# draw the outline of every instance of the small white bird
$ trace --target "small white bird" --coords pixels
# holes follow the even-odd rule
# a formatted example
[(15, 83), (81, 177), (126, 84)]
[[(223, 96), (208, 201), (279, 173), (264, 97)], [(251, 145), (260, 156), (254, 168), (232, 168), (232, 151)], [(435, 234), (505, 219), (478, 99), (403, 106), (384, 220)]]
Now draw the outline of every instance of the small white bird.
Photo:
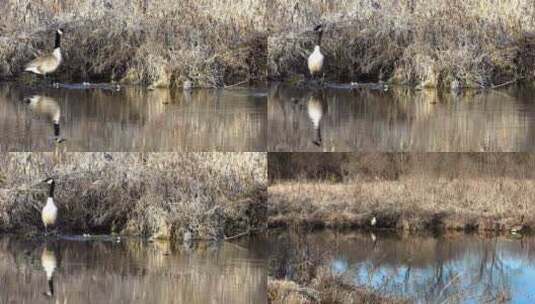
[(55, 46), (53, 52), (49, 54), (37, 57), (25, 66), (25, 71), (31, 72), (35, 74), (42, 75), (46, 77), (45, 75), (53, 72), (57, 70), (62, 61), (61, 45), (61, 37), (63, 34), (63, 29), (59, 28), (56, 32), (55, 42)]
[(520, 220), (519, 224), (513, 226), (510, 230), (512, 234), (519, 234), (525, 230), (526, 228), (526, 226), (524, 224), (524, 215), (522, 215), (520, 219)]
[(54, 196), (55, 181), (51, 178), (48, 178), (42, 182), (47, 182), (50, 186), (49, 191), (49, 195), (46, 202), (46, 205), (43, 207), (41, 217), (42, 215), (42, 219), (45, 229), (45, 233), (49, 232), (47, 227), (55, 225), (57, 218), (58, 209), (54, 202), (53, 196)]
[(321, 73), (323, 67), (324, 61), (324, 55), (322, 54), (320, 49), (322, 33), (323, 33), (322, 25), (319, 25), (314, 28), (314, 31), (318, 33), (318, 38), (317, 43), (314, 48), (314, 51), (309, 55), (308, 60), (308, 68), (310, 73), (313, 78)]
[(50, 297), (54, 295), (53, 276), (57, 266), (57, 259), (54, 251), (48, 249), (45, 244), (41, 257), (41, 264), (46, 274), (48, 285), (48, 289), (45, 293), (46, 296)]

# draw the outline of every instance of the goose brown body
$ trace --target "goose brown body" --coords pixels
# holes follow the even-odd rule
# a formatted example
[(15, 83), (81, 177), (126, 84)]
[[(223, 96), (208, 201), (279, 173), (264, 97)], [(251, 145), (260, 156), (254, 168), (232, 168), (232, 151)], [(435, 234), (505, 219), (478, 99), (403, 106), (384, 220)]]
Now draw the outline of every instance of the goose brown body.
[(25, 71), (30, 72), (41, 75), (44, 75), (55, 72), (63, 60), (60, 46), (61, 44), (61, 37), (63, 34), (63, 29), (58, 29), (56, 33), (55, 44), (54, 50), (50, 53), (36, 58), (28, 63), (25, 67)]

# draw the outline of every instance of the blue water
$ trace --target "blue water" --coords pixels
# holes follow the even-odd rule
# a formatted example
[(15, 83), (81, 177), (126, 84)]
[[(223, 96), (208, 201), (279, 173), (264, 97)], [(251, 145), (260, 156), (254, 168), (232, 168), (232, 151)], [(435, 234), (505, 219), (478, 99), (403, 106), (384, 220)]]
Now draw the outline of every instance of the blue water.
[(310, 264), (324, 263), (333, 274), (347, 283), (352, 283), (356, 286), (375, 289), (380, 294), (408, 299), (413, 303), (535, 303), (535, 237), (514, 238), (510, 235), (488, 236), (453, 234), (434, 236), (388, 234), (380, 233), (345, 232), (323, 231), (298, 236), (289, 234), (279, 235), (274, 243), (274, 262), (272, 262), (272, 275), (298, 280), (300, 276), (294, 265), (303, 265), (305, 261), (314, 261)]
[(467, 250), (462, 251), (453, 259), (446, 261), (438, 259), (425, 265), (412, 265), (411, 261), (393, 260), (382, 262), (377, 257), (381, 255), (373, 252), (369, 259), (358, 261), (348, 261), (351, 252), (340, 252), (330, 263), (332, 272), (341, 276), (350, 275), (355, 284), (361, 286), (368, 286), (379, 290), (383, 290), (388, 294), (410, 298), (417, 303), (446, 303), (455, 299), (462, 303), (470, 303), (492, 302), (502, 299), (515, 303), (535, 303), (535, 259), (529, 257), (528, 250), (511, 251), (511, 246), (522, 241), (503, 238), (498, 239), (480, 239), (479, 242), (496, 242), (495, 250), (470, 250), (472, 243), (467, 243)]

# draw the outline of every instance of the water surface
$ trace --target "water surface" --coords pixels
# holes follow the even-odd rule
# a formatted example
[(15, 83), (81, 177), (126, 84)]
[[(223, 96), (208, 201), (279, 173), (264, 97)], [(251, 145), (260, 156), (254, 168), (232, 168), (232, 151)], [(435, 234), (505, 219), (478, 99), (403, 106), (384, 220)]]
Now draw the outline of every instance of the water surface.
[[(138, 87), (103, 88), (74, 85), (58, 88), (27, 87), (5, 83), (0, 85), (0, 151), (51, 151), (58, 149), (69, 151), (244, 151), (266, 151), (266, 109), (267, 96), (266, 89), (258, 88), (238, 88), (215, 90), (194, 90), (187, 92), (180, 90), (156, 89), (151, 91)], [(54, 122), (57, 115), (60, 128), (59, 136), (55, 133)], [(32, 103), (29, 98), (35, 97), (45, 101)], [(58, 144), (58, 137), (64, 142)]]
[(322, 90), (306, 87), (294, 87), (274, 83), (270, 88), (268, 99), (268, 151), (413, 151), (430, 152), (535, 151), (535, 88), (526, 86), (515, 86), (498, 90), (468, 91), (461, 94), (431, 90), (416, 91), (405, 88), (392, 88), (387, 91), (379, 90), (353, 90), (329, 87)]
[(241, 240), (237, 242), (214, 244), (202, 243), (189, 247), (163, 242), (150, 243), (135, 239), (100, 238), (96, 241), (78, 237), (63, 237), (59, 240), (39, 241), (31, 241), (10, 237), (0, 237), (0, 303), (199, 303), (266, 303), (266, 274), (265, 259), (255, 249), (254, 240)]
[(338, 233), (330, 231), (323, 231), (309, 234), (297, 234), (279, 233), (271, 237), (272, 251), (270, 266), (270, 274), (277, 278), (299, 279), (308, 275), (303, 269), (303, 264), (313, 274), (312, 268), (322, 265), (348, 283), (376, 289), (379, 293), (407, 298), (416, 303), (493, 303), (497, 302), (524, 303), (535, 303), (535, 237), (525, 237), (521, 240), (508, 237), (486, 237), (462, 234), (434, 236), (425, 236), (353, 232)]

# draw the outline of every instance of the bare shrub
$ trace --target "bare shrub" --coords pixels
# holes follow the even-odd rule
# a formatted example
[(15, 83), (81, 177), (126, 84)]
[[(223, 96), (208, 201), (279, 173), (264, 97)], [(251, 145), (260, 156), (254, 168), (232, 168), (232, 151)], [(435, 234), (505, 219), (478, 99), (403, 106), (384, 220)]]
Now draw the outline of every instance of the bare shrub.
[[(5, 13), (0, 21), (0, 79), (20, 75), (24, 64), (40, 50), (50, 50), (53, 39), (53, 31), (60, 26), (65, 29), (63, 46), (65, 61), (56, 77), (71, 80), (90, 80), (121, 81), (129, 83), (139, 83), (162, 87), (177, 85), (188, 79), (193, 81), (194, 85), (207, 87), (228, 85), (241, 81), (259, 81), (265, 77), (264, 67), (266, 59), (265, 43), (258, 37), (264, 37), (263, 13), (265, 4), (261, 1), (248, 0), (232, 1), (199, 1), (135, 0), (119, 2), (101, 1), (45, 1), (38, 3), (28, 0), (18, 1), (10, 0), (3, 3)], [(264, 55), (258, 55), (259, 47)]]
[(38, 182), (48, 176), (54, 176), (57, 181), (56, 199), (60, 211), (59, 226), (62, 231), (87, 232), (116, 232), (156, 237), (181, 239), (188, 232), (193, 238), (206, 239), (220, 239), (262, 228), (265, 224), (266, 176), (266, 162), (264, 153), (110, 153), (111, 160), (103, 153), (16, 153), (12, 154), (0, 154), (0, 174), (2, 181), (0, 192), (0, 231), (41, 231), (40, 212), (46, 196), (46, 187)]
[(466, 87), (488, 87), (513, 79), (532, 76), (534, 67), (533, 32), (535, 28), (534, 7), (529, 0), (517, 0), (504, 2), (475, 0), (465, 1), (445, 1), (433, 2), (420, 0), (384, 1), (354, 1), (350, 0), (331, 2), (316, 0), (294, 1), (273, 1), (268, 7), (269, 25), (273, 33), (269, 40), (268, 53), (269, 78), (284, 79), (296, 73), (307, 74), (306, 67), (303, 62), (312, 49), (315, 38), (311, 31), (312, 26), (321, 22), (326, 25), (322, 48), (326, 56), (326, 76), (331, 79), (351, 81), (386, 81), (430, 87), (449, 87), (453, 80)]
[[(378, 227), (383, 228), (409, 230), (457, 230), (508, 231), (515, 227), (527, 230), (535, 228), (534, 210), (531, 203), (535, 198), (535, 192), (531, 190), (534, 183), (534, 156), (528, 153), (347, 153), (342, 157), (325, 153), (322, 161), (336, 164), (326, 176), (340, 174), (344, 180), (334, 183), (331, 178), (318, 177), (309, 173), (323, 167), (314, 161), (317, 156), (312, 153), (295, 153), (291, 155), (269, 156), (270, 179), (268, 213), (269, 226), (353, 227), (369, 227), (372, 217), (377, 217)], [(287, 168), (295, 169), (277, 172), (279, 157)]]

